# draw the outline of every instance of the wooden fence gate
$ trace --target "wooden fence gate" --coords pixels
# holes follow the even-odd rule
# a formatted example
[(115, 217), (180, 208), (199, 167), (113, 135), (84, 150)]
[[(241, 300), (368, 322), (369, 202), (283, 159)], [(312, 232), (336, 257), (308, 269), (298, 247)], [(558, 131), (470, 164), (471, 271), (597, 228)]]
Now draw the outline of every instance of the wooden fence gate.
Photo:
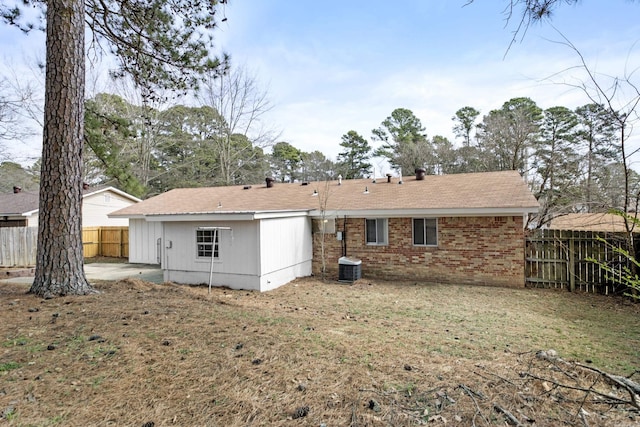
[(123, 258), (128, 258), (129, 252), (129, 240), (128, 227), (104, 226), (99, 227), (86, 227), (82, 229), (83, 250), (85, 258), (89, 258), (99, 256)]
[[(38, 227), (0, 227), (0, 267), (27, 267), (36, 265), (37, 240)], [(83, 254), (86, 259), (97, 256), (129, 258), (129, 242), (128, 227), (104, 226), (106, 227), (88, 227), (82, 229)]]
[(626, 233), (610, 233), (583, 231), (561, 230), (533, 230), (526, 236), (525, 261), (525, 274), (527, 286), (534, 287), (566, 289), (572, 291), (579, 290), (593, 293), (610, 294), (624, 291), (621, 286), (608, 279), (609, 274), (595, 262), (589, 260), (594, 259), (611, 267), (618, 271), (622, 271), (630, 266), (628, 260), (623, 256), (615, 252), (611, 246), (626, 248), (628, 244)]

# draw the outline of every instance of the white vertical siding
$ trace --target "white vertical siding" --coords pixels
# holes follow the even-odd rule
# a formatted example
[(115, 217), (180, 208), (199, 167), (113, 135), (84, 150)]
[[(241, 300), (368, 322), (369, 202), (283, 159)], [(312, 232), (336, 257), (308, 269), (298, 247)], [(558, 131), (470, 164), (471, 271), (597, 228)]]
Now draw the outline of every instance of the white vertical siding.
[(312, 245), (312, 238), (311, 221), (306, 215), (297, 217), (264, 219), (260, 222), (260, 252), (261, 290), (270, 290), (282, 285), (298, 277), (311, 275)]
[(219, 231), (219, 259), (214, 260), (213, 267), (214, 276), (212, 283), (217, 286), (225, 286), (241, 289), (258, 289), (259, 280), (258, 247), (257, 241), (258, 229), (258, 221), (228, 221), (224, 222), (168, 222), (164, 223), (164, 246), (163, 269), (165, 273), (165, 280), (181, 283), (198, 284), (208, 283), (211, 266), (211, 259), (197, 259), (196, 233), (197, 227), (230, 227), (231, 231), (225, 230)]
[[(196, 233), (198, 227), (230, 227), (232, 231), (224, 230), (219, 231), (219, 259), (214, 259), (211, 280), (213, 286), (225, 286), (237, 289), (250, 289), (264, 291), (276, 288), (298, 277), (311, 275), (312, 245), (311, 220), (305, 216), (244, 221), (186, 222), (163, 222), (163, 256), (162, 265), (165, 280), (179, 283), (198, 284), (209, 284), (212, 265), (210, 259), (201, 259), (197, 258)], [(130, 235), (137, 227), (137, 220), (132, 220)]]
[(38, 227), (39, 223), (38, 225), (39, 218), (38, 213), (36, 213), (27, 217), (27, 227)]
[(159, 257), (157, 241), (162, 235), (162, 223), (158, 222), (148, 222), (143, 219), (129, 219), (129, 263), (159, 264)]
[(83, 227), (102, 226), (128, 226), (130, 221), (126, 218), (108, 218), (108, 214), (125, 207), (129, 206), (135, 202), (111, 191), (104, 191), (84, 197), (82, 203)]

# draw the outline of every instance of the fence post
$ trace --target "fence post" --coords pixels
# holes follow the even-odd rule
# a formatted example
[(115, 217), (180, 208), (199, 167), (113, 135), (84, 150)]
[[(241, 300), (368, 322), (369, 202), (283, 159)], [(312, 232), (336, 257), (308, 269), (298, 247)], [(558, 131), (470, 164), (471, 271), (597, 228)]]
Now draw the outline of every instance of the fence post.
[(575, 292), (575, 246), (574, 233), (572, 232), (569, 238), (568, 268), (569, 288), (570, 292)]
[(119, 231), (118, 252), (118, 257), (121, 258), (122, 256), (122, 252), (124, 237), (124, 229), (121, 228)]

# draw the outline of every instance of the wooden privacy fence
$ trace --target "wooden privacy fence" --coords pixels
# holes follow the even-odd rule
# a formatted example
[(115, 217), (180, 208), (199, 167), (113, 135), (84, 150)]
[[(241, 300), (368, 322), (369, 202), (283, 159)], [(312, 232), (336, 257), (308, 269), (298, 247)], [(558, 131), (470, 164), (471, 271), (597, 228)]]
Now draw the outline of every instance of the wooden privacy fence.
[(83, 249), (85, 258), (89, 258), (98, 256), (113, 257), (128, 257), (129, 253), (129, 238), (128, 227), (104, 226), (100, 227), (85, 227), (82, 231)]
[(611, 245), (626, 249), (628, 245), (626, 233), (610, 233), (583, 231), (561, 230), (532, 230), (526, 238), (525, 259), (525, 272), (527, 287), (560, 288), (572, 291), (579, 290), (594, 293), (609, 294), (622, 292), (621, 286), (608, 279), (609, 274), (596, 263), (588, 260), (592, 258), (620, 271), (629, 266), (629, 261), (623, 256), (617, 253), (612, 249)]
[(37, 227), (0, 227), (0, 267), (25, 267), (35, 265), (36, 260), (37, 238)]
[[(1, 227), (0, 232), (0, 267), (19, 267), (34, 266), (36, 262), (37, 238), (37, 227)], [(89, 258), (97, 256), (116, 257), (128, 257), (129, 253), (128, 227), (104, 226), (106, 227), (91, 227), (83, 228), (82, 234), (84, 258)]]

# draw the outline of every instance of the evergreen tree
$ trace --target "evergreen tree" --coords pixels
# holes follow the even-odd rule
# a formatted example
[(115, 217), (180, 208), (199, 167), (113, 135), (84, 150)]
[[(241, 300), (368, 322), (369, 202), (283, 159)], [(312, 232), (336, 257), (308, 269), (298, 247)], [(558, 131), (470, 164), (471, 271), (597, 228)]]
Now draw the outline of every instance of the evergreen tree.
[(300, 179), (304, 181), (325, 181), (333, 179), (336, 165), (321, 152), (317, 150), (310, 152), (301, 152), (300, 175)]
[(343, 149), (337, 156), (339, 170), (344, 179), (354, 179), (367, 177), (371, 174), (372, 168), (372, 164), (368, 161), (371, 157), (371, 147), (366, 139), (353, 130), (350, 130), (343, 136), (340, 145)]
[(118, 188), (130, 194), (141, 197), (146, 193), (146, 189), (136, 174), (135, 168), (139, 164), (136, 157), (132, 157), (127, 151), (127, 141), (133, 137), (132, 121), (127, 118), (127, 112), (129, 105), (121, 98), (115, 95), (101, 94), (85, 102), (85, 128), (84, 141), (87, 146), (84, 152), (84, 164), (85, 170), (83, 175), (88, 182), (106, 182), (114, 180)]
[(553, 107), (544, 111), (544, 119), (541, 127), (540, 140), (537, 145), (533, 165), (537, 173), (538, 183), (535, 194), (541, 204), (541, 208), (538, 215), (538, 225), (542, 226), (558, 214), (573, 211), (578, 198), (579, 166), (578, 154), (575, 139), (576, 127), (578, 122), (575, 113), (566, 107)]
[[(38, 251), (35, 275), (30, 292), (45, 297), (73, 294), (81, 295), (94, 292), (84, 274), (81, 230), (82, 160), (84, 129), (85, 63), (85, 33), (87, 24), (95, 40), (106, 43), (118, 60), (117, 68), (111, 73), (115, 76), (130, 76), (149, 99), (157, 96), (156, 87), (182, 92), (197, 86), (197, 78), (202, 72), (218, 67), (219, 62), (210, 56), (211, 32), (215, 24), (214, 18), (217, 2), (208, 0), (187, 0), (140, 2), (117, 0), (94, 1), (70, 0), (51, 0), (44, 2), (25, 2), (22, 7), (42, 6), (46, 19), (46, 63), (43, 149), (39, 207)], [(28, 31), (36, 26), (21, 19), (21, 7), (1, 4), (0, 15), (5, 22)]]
[[(581, 167), (584, 175), (583, 186), (584, 198), (583, 202), (585, 211), (599, 210), (603, 208), (604, 201), (599, 196), (600, 192), (597, 184), (602, 174), (606, 172), (608, 163), (619, 161), (620, 147), (616, 145), (616, 122), (612, 121), (608, 110), (600, 104), (587, 104), (576, 109), (575, 111), (579, 125), (579, 129), (576, 134), (576, 142), (582, 149), (584, 153)], [(603, 181), (607, 181), (606, 177)]]
[(453, 128), (454, 134), (458, 137), (463, 139), (463, 146), (468, 148), (471, 144), (471, 133), (475, 126), (475, 122), (480, 113), (479, 111), (472, 107), (467, 106), (456, 111), (455, 116), (451, 118), (456, 123)]
[(397, 108), (382, 123), (380, 127), (373, 130), (373, 139), (383, 144), (374, 151), (375, 156), (385, 157), (394, 169), (411, 172), (418, 168), (427, 168), (428, 172), (433, 173), (433, 168), (428, 167), (433, 164), (434, 153), (421, 122), (412, 111), (402, 108)]
[(302, 151), (286, 142), (277, 142), (272, 148), (271, 160), (274, 177), (282, 182), (293, 182), (299, 178), (299, 169), (302, 158)]
[(480, 150), (482, 171), (518, 170), (523, 175), (529, 171), (528, 159), (538, 140), (542, 118), (542, 111), (531, 98), (513, 98), (503, 104), (501, 109), (492, 111), (483, 118), (483, 122), (478, 127), (478, 146)]

